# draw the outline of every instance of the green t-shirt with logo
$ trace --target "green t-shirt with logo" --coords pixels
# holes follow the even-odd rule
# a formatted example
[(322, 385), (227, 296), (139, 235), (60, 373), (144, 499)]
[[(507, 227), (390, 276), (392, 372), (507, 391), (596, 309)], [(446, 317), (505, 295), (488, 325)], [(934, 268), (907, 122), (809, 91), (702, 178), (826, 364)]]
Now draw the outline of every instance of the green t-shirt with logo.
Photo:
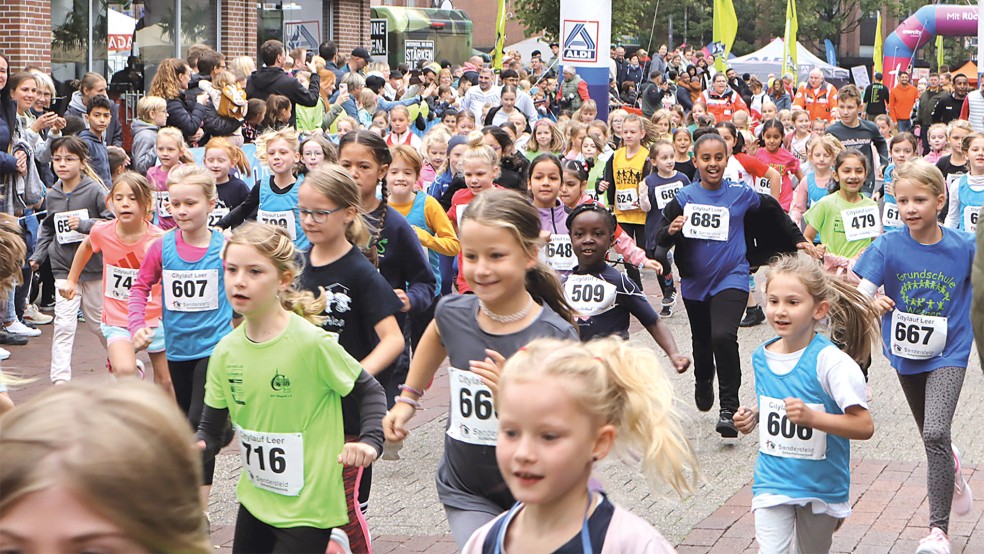
[[(804, 215), (805, 222), (817, 230), (821, 241), (830, 253), (847, 258), (854, 258), (870, 245), (874, 238), (863, 238), (849, 241), (845, 228), (844, 215), (847, 210), (856, 210), (852, 214), (858, 219), (849, 223), (854, 225), (854, 230), (860, 234), (864, 234), (865, 225), (869, 223), (876, 225), (880, 232), (881, 216), (878, 212), (878, 206), (876, 202), (868, 197), (862, 196), (860, 201), (855, 203), (849, 202), (839, 192), (828, 195), (814, 204)], [(858, 208), (867, 208), (871, 213), (858, 213)]]
[(214, 350), (209, 363), (205, 397), (205, 404), (216, 409), (228, 408), (231, 421), (237, 430), (243, 469), (237, 488), (238, 499), (249, 512), (264, 523), (281, 528), (305, 526), (328, 529), (345, 524), (348, 520), (341, 465), (336, 461), (344, 445), (341, 398), (350, 393), (363, 368), (323, 330), (291, 312), (289, 324), (277, 338), (257, 344), (245, 336), (245, 325), (239, 326), (220, 341)]

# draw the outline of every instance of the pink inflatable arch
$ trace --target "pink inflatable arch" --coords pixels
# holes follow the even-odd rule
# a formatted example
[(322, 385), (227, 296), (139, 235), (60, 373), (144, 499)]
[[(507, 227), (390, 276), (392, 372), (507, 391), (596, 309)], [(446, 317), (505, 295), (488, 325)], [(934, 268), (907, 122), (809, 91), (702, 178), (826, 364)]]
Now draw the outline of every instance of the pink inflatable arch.
[(978, 20), (977, 6), (955, 5), (925, 5), (904, 21), (883, 43), (883, 65), (885, 84), (890, 88), (894, 86), (897, 74), (901, 71), (908, 71), (913, 53), (938, 35), (947, 36), (977, 36)]

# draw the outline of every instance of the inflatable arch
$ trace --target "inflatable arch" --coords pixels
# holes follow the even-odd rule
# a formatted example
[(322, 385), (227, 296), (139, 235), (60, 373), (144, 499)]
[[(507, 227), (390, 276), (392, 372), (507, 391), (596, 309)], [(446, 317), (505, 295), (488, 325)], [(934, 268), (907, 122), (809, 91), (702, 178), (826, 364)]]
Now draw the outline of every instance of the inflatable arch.
[(902, 23), (897, 29), (883, 41), (883, 66), (886, 87), (894, 87), (897, 72), (908, 70), (914, 52), (938, 35), (947, 36), (976, 36), (978, 28), (978, 7), (974, 5), (926, 5), (919, 9)]

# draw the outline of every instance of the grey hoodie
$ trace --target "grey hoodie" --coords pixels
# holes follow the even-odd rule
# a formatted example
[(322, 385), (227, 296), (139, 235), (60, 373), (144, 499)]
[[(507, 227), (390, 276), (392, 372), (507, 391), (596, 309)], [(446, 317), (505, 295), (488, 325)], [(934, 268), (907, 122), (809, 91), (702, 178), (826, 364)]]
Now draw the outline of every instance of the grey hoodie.
[[(68, 211), (86, 209), (90, 219), (80, 221), (77, 231), (86, 235), (97, 221), (114, 218), (113, 214), (106, 205), (107, 191), (103, 186), (89, 176), (83, 175), (82, 179), (72, 192), (67, 194), (63, 192), (62, 184), (60, 180), (49, 190), (46, 199), (48, 215), (41, 224), (35, 251), (30, 260), (39, 265), (50, 258), (53, 275), (57, 279), (63, 279), (67, 277), (80, 242), (61, 245), (56, 239), (55, 224), (56, 214)], [(80, 281), (100, 279), (102, 274), (102, 255), (94, 254), (83, 270)]]
[(155, 165), (157, 160), (156, 149), (156, 140), (159, 127), (151, 123), (148, 123), (139, 119), (134, 119), (131, 125), (131, 135), (132, 139), (131, 154), (133, 169), (141, 175), (146, 175), (147, 170)]

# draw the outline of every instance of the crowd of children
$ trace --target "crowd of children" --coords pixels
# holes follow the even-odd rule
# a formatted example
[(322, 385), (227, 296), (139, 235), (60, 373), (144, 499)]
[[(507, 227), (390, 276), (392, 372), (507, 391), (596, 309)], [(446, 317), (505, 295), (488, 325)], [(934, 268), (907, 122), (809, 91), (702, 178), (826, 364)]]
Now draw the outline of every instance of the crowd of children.
[[(19, 251), (5, 219), (0, 220), (0, 253), (54, 274), (55, 299), (50, 380), (59, 387), (4, 418), (0, 427), (0, 527), (31, 499), (31, 488), (10, 485), (29, 457), (14, 451), (39, 432), (29, 418), (51, 416), (71, 433), (85, 422), (118, 418), (115, 393), (69, 383), (79, 313), (107, 351), (107, 366), (145, 411), (171, 397), (153, 436), (200, 447), (205, 471), (174, 450), (147, 465), (200, 488), (189, 500), (182, 483), (172, 483), (175, 504), (205, 512), (217, 454), (236, 434), (242, 458), (234, 552), (368, 552), (371, 541), (365, 519), (377, 457), (394, 458), (442, 362), (449, 362), (450, 413), (435, 482), (455, 541), (464, 552), (558, 551), (673, 551), (648, 523), (612, 502), (589, 477), (616, 445), (634, 452), (647, 476), (685, 494), (696, 485), (699, 462), (673, 406), (673, 390), (653, 349), (627, 343), (631, 315), (646, 329), (676, 373), (694, 368), (694, 403), (701, 412), (720, 406), (714, 430), (727, 440), (760, 427), (752, 506), (762, 552), (825, 551), (850, 509), (850, 443), (875, 433), (866, 374), (876, 342), (895, 370), (926, 448), (930, 530), (918, 552), (949, 552), (948, 514), (970, 510), (971, 494), (949, 433), (973, 341), (969, 312), (975, 232), (984, 198), (984, 139), (962, 122), (932, 126), (922, 158), (917, 137), (884, 129), (890, 162), (842, 144), (836, 133), (861, 133), (848, 89), (832, 134), (817, 133), (807, 111), (778, 110), (768, 99), (734, 112), (698, 103), (690, 115), (660, 109), (648, 118), (618, 110), (604, 123), (590, 100), (569, 118), (526, 120), (519, 105), (524, 89), (507, 83), (478, 126), (472, 111), (454, 112), (455, 95), (443, 84), (439, 117), (428, 118), (426, 101), (389, 103), (357, 75), (344, 77), (356, 98), (322, 99), (316, 117), (270, 96), (261, 109), (239, 93), (235, 78), (218, 72), (209, 92), (215, 117), (252, 122), (230, 134), (182, 131), (170, 114), (173, 99), (150, 94), (139, 101), (130, 155), (117, 161), (102, 137), (114, 118), (103, 95), (87, 99), (85, 132), (42, 140), (54, 174), (33, 253)], [(143, 508), (132, 506), (108, 516), (149, 551), (203, 551), (207, 516), (166, 514), (159, 533), (126, 522)], [(741, 360), (738, 329), (765, 321), (778, 335)], [(681, 349), (663, 319), (675, 315), (679, 293), (691, 328), (691, 353)], [(30, 446), (38, 463), (59, 463), (62, 448), (40, 440)], [(82, 398), (108, 402), (77, 422), (62, 412)], [(657, 274), (659, 310), (644, 292), (643, 268)], [(741, 398), (742, 366), (753, 368), (755, 398)], [(89, 492), (56, 482), (47, 494), (71, 497)], [(261, 171), (254, 175), (242, 141), (255, 142)], [(129, 383), (151, 370), (158, 393)], [(152, 458), (126, 430), (127, 450)], [(11, 407), (0, 379), (0, 413)], [(754, 274), (768, 266), (760, 296)], [(145, 369), (136, 354), (146, 349), (153, 367)], [(136, 486), (118, 501), (135, 503)]]

